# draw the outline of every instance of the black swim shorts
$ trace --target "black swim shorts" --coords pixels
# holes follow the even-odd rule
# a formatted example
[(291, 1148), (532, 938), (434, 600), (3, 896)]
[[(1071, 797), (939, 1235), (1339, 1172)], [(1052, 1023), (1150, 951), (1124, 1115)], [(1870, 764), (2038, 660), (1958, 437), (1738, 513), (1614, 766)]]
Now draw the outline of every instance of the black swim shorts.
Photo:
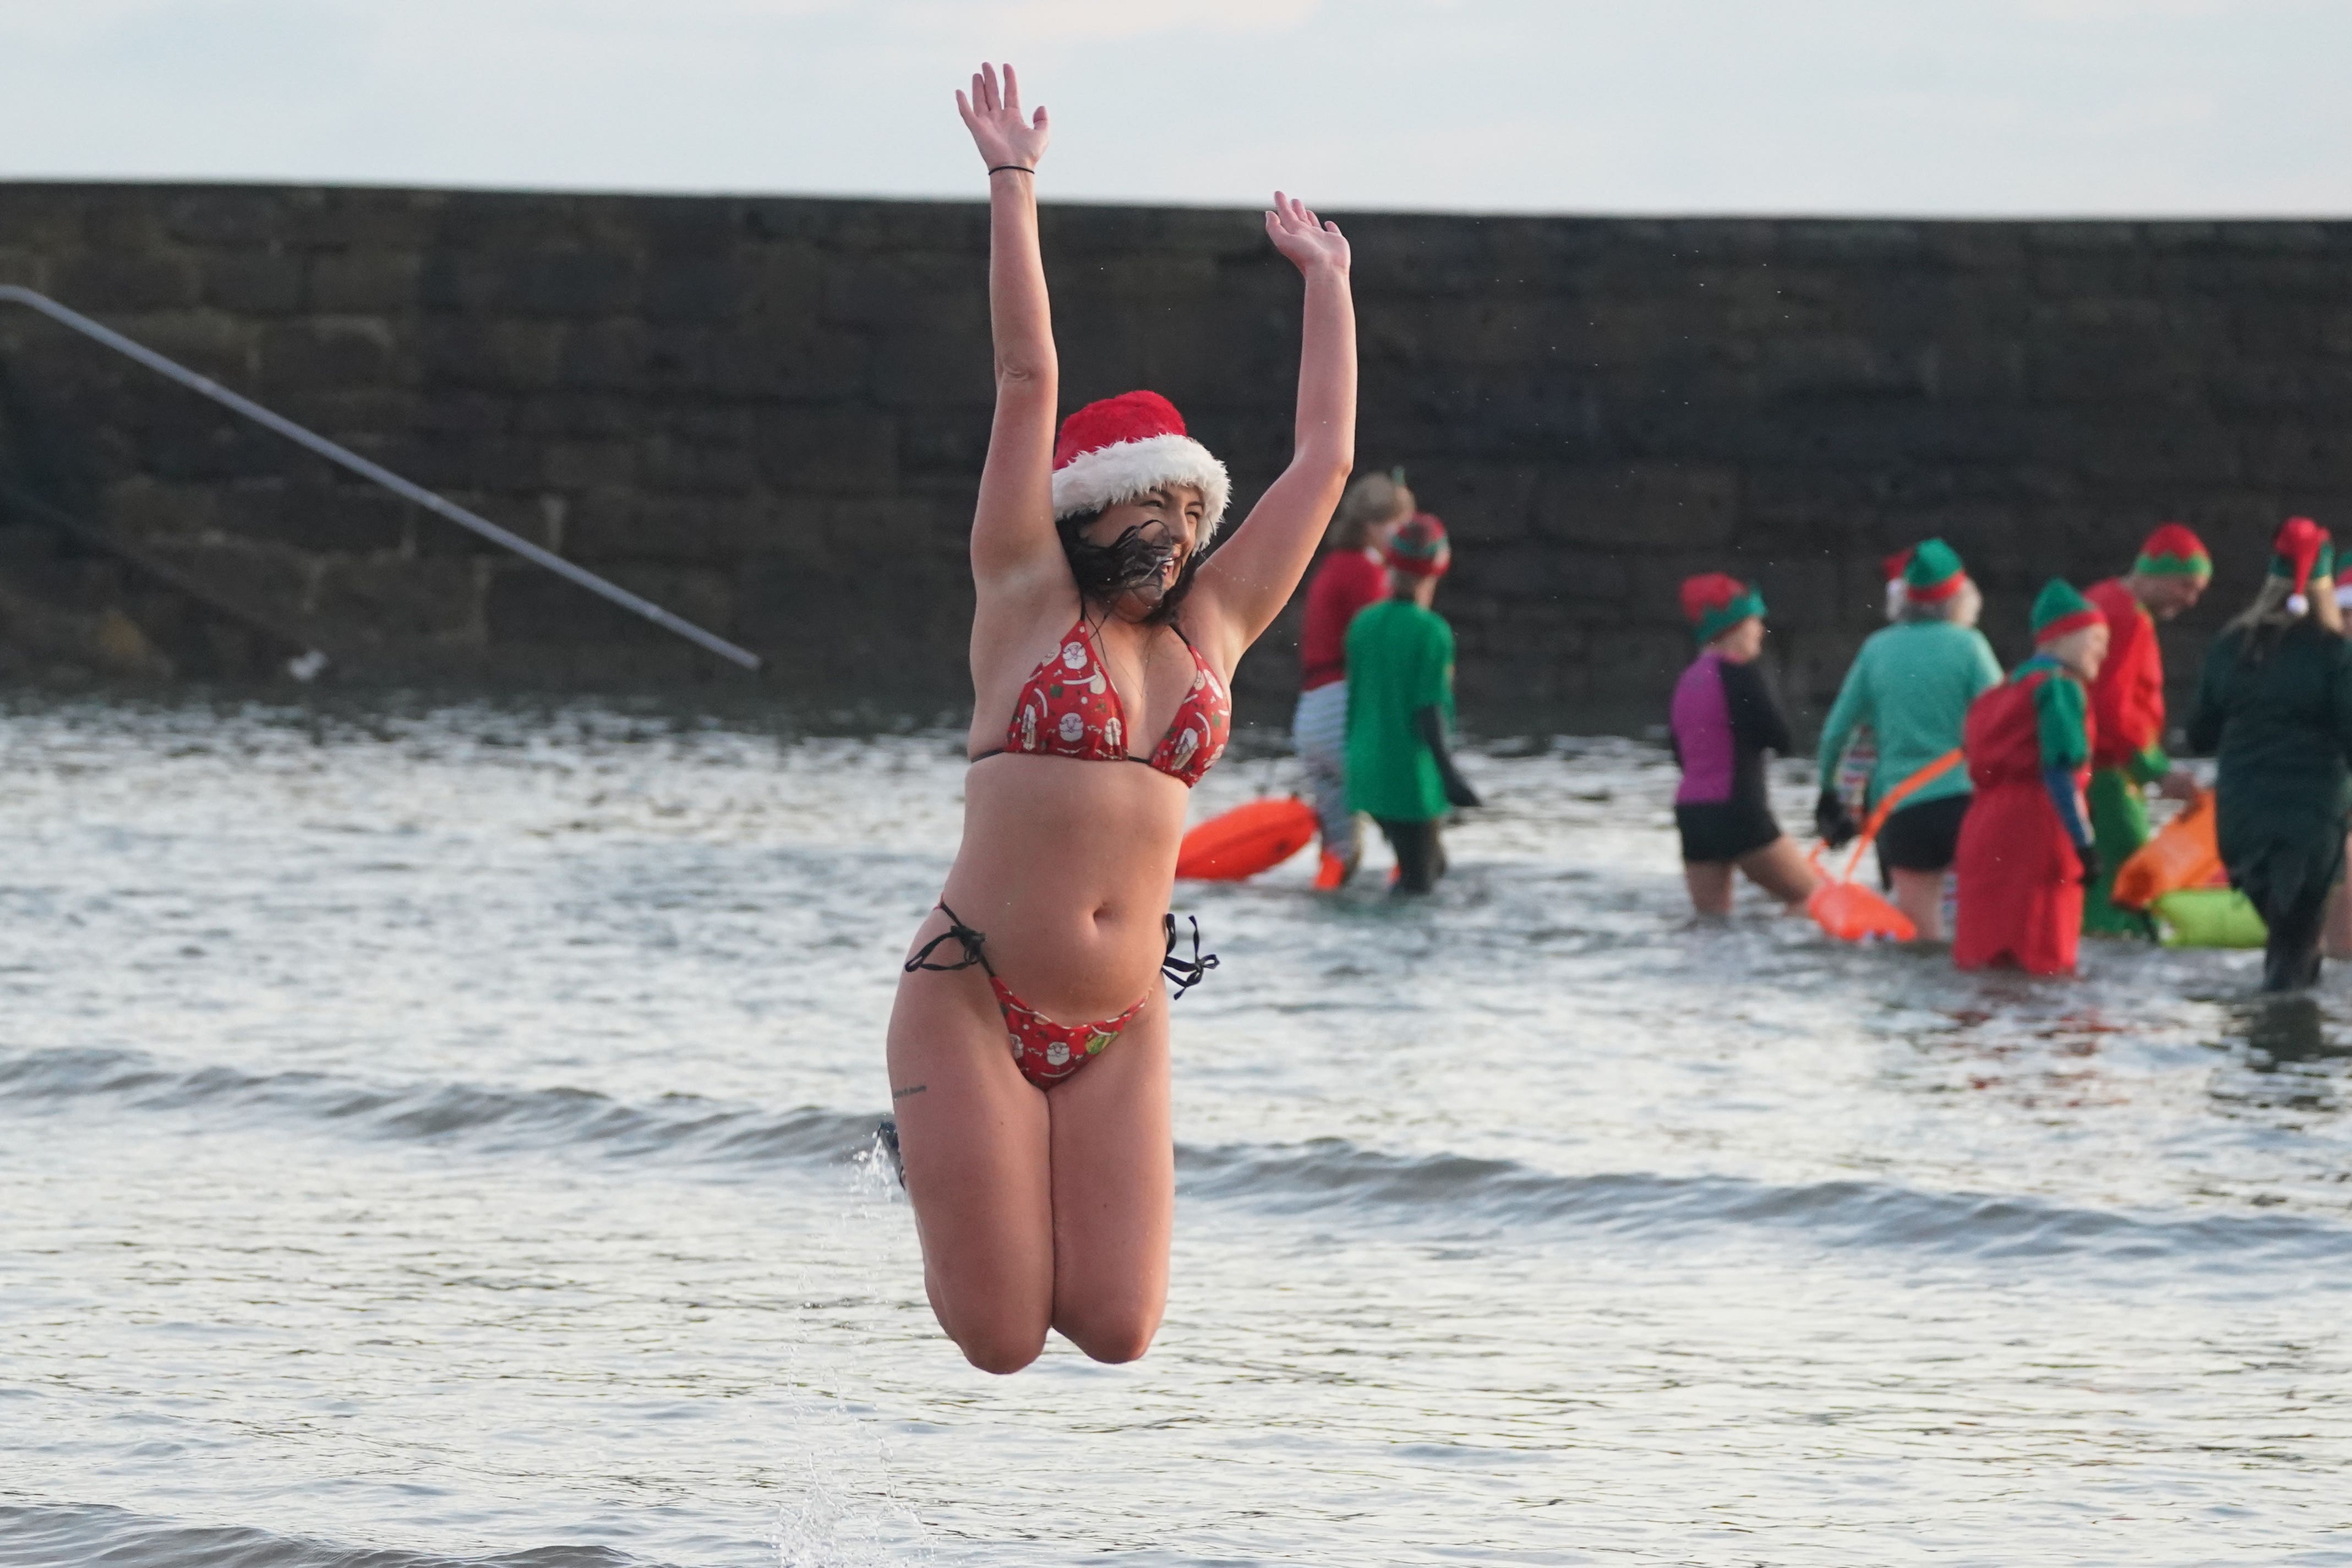
[(1721, 862), (1733, 861), (1770, 844), (1781, 836), (1781, 829), (1767, 806), (1759, 802), (1734, 800), (1726, 803), (1678, 804), (1674, 809), (1682, 843), (1682, 859), (1686, 862)]
[(1876, 841), (1883, 880), (1891, 880), (1892, 870), (1925, 873), (1946, 872), (1954, 861), (1963, 821), (1972, 800), (1972, 794), (1963, 793), (1900, 807), (1889, 815)]

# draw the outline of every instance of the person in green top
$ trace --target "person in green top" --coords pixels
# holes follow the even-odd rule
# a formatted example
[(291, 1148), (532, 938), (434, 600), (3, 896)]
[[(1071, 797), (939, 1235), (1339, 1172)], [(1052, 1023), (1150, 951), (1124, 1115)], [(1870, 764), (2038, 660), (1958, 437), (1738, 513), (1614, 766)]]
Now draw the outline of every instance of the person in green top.
[(2333, 591), (2333, 548), (2329, 535), (2308, 518), (2291, 518), (2277, 533), (2271, 572), (2251, 607), (2227, 626), (2207, 654), (2189, 737), (2192, 748), (2218, 755), (2217, 821), (2220, 852), (2231, 883), (2255, 905), (2269, 928), (2263, 987), (2271, 992), (2304, 988), (2318, 980), (2323, 916), (2329, 894), (2344, 869), (2347, 821), (2352, 821), (2352, 656)]
[(1454, 710), (1454, 640), (1450, 626), (1430, 608), (1440, 580), (1450, 565), (1450, 545), (1440, 519), (1421, 512), (1396, 529), (1385, 551), (1391, 596), (1356, 613), (1345, 638), (1349, 676), (1346, 774), (1349, 807), (1372, 817), (1395, 852), (1398, 871), (1394, 893), (1427, 894), (1446, 868), (1439, 826), (1450, 807), (1473, 808), (1481, 802), (1453, 763), (1448, 742)]
[[(1817, 757), (1822, 788), (1816, 816), (1822, 836), (1836, 848), (1858, 831), (1836, 788), (1842, 758), (1855, 736), (1865, 727), (1874, 739), (1876, 757), (1864, 798), (1865, 813), (1907, 779), (1959, 747), (1969, 704), (2002, 680), (1999, 661), (1976, 624), (1983, 602), (1958, 554), (1940, 539), (1930, 538), (1909, 553), (1896, 622), (1868, 637), (1850, 669), (1823, 728)], [(1914, 789), (1886, 820), (1877, 843), (1882, 879), (1892, 887), (1896, 904), (1928, 942), (1944, 939), (1943, 893), (1972, 791), (1966, 768), (1955, 764)]]

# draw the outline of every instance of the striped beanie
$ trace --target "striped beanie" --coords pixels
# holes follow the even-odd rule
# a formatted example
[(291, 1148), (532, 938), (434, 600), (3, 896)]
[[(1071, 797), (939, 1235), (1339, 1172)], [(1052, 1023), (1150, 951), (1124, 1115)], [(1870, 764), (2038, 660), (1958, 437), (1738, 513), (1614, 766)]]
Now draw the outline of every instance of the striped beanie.
[(1929, 538), (1913, 549), (1904, 570), (1905, 594), (1908, 601), (1923, 603), (1939, 602), (1958, 593), (1968, 580), (1963, 563), (1958, 552), (1939, 538)]
[(2103, 613), (2063, 579), (2052, 579), (2041, 591), (2032, 605), (2031, 622), (2036, 644), (2043, 644), (2104, 622)]
[(1450, 540), (1442, 521), (1432, 513), (1417, 512), (1392, 533), (1384, 555), (1389, 570), (1407, 576), (1429, 578), (1441, 577), (1450, 569)]
[(2182, 524), (2168, 521), (2156, 529), (2144, 544), (2135, 562), (2134, 571), (2142, 575), (2210, 578), (2212, 568), (2210, 554), (2197, 535)]

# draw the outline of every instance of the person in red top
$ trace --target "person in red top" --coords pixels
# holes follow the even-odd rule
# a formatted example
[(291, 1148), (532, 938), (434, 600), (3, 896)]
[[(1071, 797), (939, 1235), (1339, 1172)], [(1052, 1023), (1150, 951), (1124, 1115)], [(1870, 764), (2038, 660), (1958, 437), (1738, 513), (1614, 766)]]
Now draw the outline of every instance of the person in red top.
[(2095, 878), (2099, 863), (2081, 792), (2096, 737), (2086, 688), (2098, 674), (2109, 634), (2104, 616), (2070, 585), (2053, 579), (2036, 599), (2032, 618), (2038, 650), (2003, 683), (1977, 698), (1969, 712), (1963, 741), (1974, 798), (1962, 826), (1954, 868), (1958, 885), (1954, 960), (1965, 971), (2009, 962), (2034, 975), (2072, 975), (2076, 968), (2084, 885)]
[(1360, 826), (1348, 800), (1345, 775), (1347, 721), (1346, 632), (1358, 612), (1388, 597), (1390, 587), (1383, 552), (1395, 530), (1415, 513), (1416, 503), (1399, 469), (1389, 475), (1370, 475), (1357, 480), (1346, 491), (1327, 539), (1328, 551), (1309, 583), (1301, 640), (1302, 689), (1294, 717), (1294, 744), (1306, 770), (1320, 826), (1322, 858), (1314, 886), (1321, 890), (1338, 889), (1353, 874), (1360, 855)]
[(2085, 595), (2109, 626), (2110, 646), (2090, 695), (2097, 732), (2087, 799), (2102, 875), (2084, 890), (2084, 929), (2087, 935), (2152, 936), (2146, 915), (2114, 906), (2110, 895), (2115, 873), (2151, 835), (2142, 790), (2154, 783), (2166, 797), (2186, 800), (2197, 792), (2192, 776), (2173, 768), (2163, 746), (2166, 723), (2163, 669), (2155, 622), (2173, 618), (2197, 602), (2212, 577), (2210, 558), (2197, 535), (2179, 523), (2165, 523), (2147, 538), (2129, 574), (2094, 585)]

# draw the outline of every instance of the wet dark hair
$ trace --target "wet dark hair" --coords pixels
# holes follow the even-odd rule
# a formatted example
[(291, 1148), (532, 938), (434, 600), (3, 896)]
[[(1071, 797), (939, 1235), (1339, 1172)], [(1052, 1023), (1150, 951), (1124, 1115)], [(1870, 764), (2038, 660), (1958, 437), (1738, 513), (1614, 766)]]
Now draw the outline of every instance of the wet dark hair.
[[(1125, 594), (1154, 588), (1176, 546), (1143, 538), (1143, 525), (1130, 526), (1108, 545), (1095, 544), (1083, 537), (1084, 531), (1101, 517), (1101, 511), (1075, 514), (1056, 520), (1055, 527), (1081, 598), (1108, 606)], [(1194, 582), (1201, 558), (1200, 549), (1190, 550), (1177, 578), (1139, 622), (1148, 625), (1171, 625)]]

